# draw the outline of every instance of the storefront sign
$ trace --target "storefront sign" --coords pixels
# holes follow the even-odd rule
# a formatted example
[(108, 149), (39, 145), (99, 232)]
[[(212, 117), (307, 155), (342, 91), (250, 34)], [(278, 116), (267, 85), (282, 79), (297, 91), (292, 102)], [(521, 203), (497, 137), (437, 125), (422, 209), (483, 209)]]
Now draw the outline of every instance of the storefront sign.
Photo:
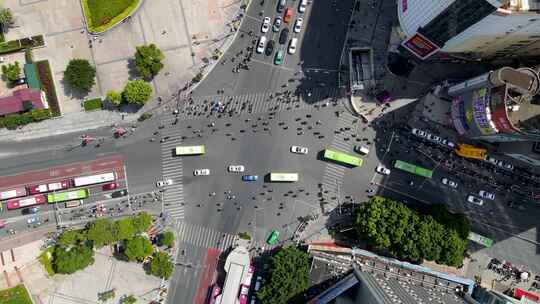
[(419, 33), (416, 33), (408, 39), (403, 42), (402, 45), (420, 59), (424, 60), (436, 53), (440, 48), (436, 44), (432, 42), (427, 38)]

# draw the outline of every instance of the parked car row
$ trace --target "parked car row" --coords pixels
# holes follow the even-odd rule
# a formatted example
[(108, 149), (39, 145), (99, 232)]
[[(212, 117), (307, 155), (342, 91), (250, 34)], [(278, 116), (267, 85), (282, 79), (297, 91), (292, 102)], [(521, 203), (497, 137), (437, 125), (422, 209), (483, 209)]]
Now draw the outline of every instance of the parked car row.
[(414, 128), (411, 131), (412, 134), (425, 140), (429, 142), (444, 146), (448, 148), (453, 149), (455, 148), (455, 144), (452, 142), (446, 139), (444, 139), (436, 135), (430, 133), (426, 131)]
[(499, 160), (496, 159), (491, 156), (487, 155), (485, 159), (485, 161), (501, 168), (508, 169), (506, 170), (512, 171), (514, 170), (514, 166), (512, 164)]

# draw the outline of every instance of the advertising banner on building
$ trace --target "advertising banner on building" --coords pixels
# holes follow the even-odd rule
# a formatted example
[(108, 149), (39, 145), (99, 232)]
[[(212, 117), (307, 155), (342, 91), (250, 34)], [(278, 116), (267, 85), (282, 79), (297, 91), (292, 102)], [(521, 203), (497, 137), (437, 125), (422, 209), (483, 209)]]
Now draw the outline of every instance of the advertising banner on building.
[(424, 60), (428, 58), (437, 52), (441, 48), (427, 38), (419, 33), (415, 33), (415, 34), (403, 42), (402, 45), (420, 59)]
[(487, 116), (488, 107), (487, 109), (488, 102), (486, 102), (490, 99), (489, 90), (485, 88), (481, 88), (473, 91), (472, 93), (471, 106), (474, 120), (478, 129), (482, 135), (492, 135), (498, 132), (492, 128), (490, 124), (490, 120)]
[(452, 102), (451, 111), (451, 115), (454, 126), (459, 135), (463, 135), (465, 134), (468, 127), (464, 121), (463, 102), (459, 95), (453, 98)]

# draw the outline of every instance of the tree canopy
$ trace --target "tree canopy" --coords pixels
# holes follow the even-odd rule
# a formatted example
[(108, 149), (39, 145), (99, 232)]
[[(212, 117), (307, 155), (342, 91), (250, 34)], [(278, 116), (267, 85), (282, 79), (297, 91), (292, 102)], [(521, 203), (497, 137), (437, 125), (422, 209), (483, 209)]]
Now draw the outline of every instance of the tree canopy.
[(146, 103), (150, 98), (152, 94), (152, 89), (149, 84), (142, 80), (132, 80), (134, 81), (129, 81), (126, 85), (122, 94), (123, 99), (128, 103), (142, 105)]
[(10, 9), (8, 8), (4, 8), (0, 7), (0, 26), (2, 31), (5, 32), (14, 24), (14, 18), (12, 13)]
[(152, 254), (153, 250), (152, 243), (146, 238), (141, 236), (137, 236), (130, 239), (125, 240), (124, 245), (125, 243), (125, 248), (124, 253), (129, 261), (136, 261), (140, 262), (144, 260), (144, 258)]
[(257, 293), (257, 297), (265, 304), (300, 303), (305, 303), (303, 297), (303, 293), (309, 286), (309, 279), (310, 259), (308, 254), (292, 246), (280, 249), (271, 259), (271, 263), (269, 279), (263, 284), (261, 289)]
[[(368, 243), (380, 249), (386, 250), (393, 256), (414, 262), (420, 262), (425, 259), (452, 266), (461, 266), (467, 242), (466, 238), (461, 237), (460, 233), (465, 233), (468, 228), (456, 227), (452, 225), (446, 226), (438, 222), (430, 215), (420, 215), (403, 204), (387, 199), (379, 197), (375, 197), (359, 206), (356, 216), (356, 230), (361, 237), (365, 238)], [(468, 220), (464, 217), (459, 217), (465, 226), (469, 227)], [(438, 210), (440, 217), (449, 211)], [(445, 223), (451, 222), (447, 217)]]
[(118, 241), (118, 232), (117, 225), (110, 219), (98, 219), (90, 224), (87, 232), (87, 236), (90, 241), (92, 241), (94, 247), (99, 248), (105, 245), (108, 245)]
[(79, 270), (83, 269), (92, 264), (94, 261), (92, 248), (87, 246), (81, 245), (68, 248), (61, 246), (55, 248), (54, 252), (53, 267), (55, 272), (65, 274), (71, 274)]
[(173, 232), (169, 231), (167, 231), (159, 235), (158, 240), (158, 244), (161, 246), (166, 246), (169, 248), (171, 248), (173, 246), (174, 242), (174, 236)]
[(170, 260), (169, 256), (164, 252), (155, 252), (149, 268), (151, 274), (158, 277), (168, 279), (172, 275), (173, 269), (173, 264)]
[(122, 94), (112, 90), (107, 92), (106, 97), (107, 101), (116, 106), (118, 106), (120, 105), (122, 101)]
[(154, 44), (149, 44), (151, 45), (145, 46), (146, 45), (136, 47), (135, 60), (135, 67), (137, 71), (142, 78), (148, 79), (153, 77), (159, 73), (159, 71), (165, 66), (160, 62), (164, 59), (164, 55), (160, 49)]
[(22, 71), (19, 62), (15, 61), (14, 64), (10, 63), (6, 65), (2, 65), (2, 74), (8, 81), (13, 82), (20, 78), (21, 72)]
[(73, 88), (77, 90), (82, 93), (88, 93), (95, 84), (96, 69), (90, 64), (88, 60), (84, 59), (73, 59), (69, 61), (69, 62), (64, 73), (64, 80)]

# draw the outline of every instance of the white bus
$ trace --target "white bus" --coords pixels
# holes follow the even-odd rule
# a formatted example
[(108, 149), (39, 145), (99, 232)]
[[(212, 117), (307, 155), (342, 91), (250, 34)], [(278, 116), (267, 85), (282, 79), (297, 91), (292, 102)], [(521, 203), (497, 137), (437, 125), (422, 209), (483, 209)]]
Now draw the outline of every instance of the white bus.
[(299, 177), (298, 173), (270, 173), (270, 181), (273, 182), (297, 182), (299, 178)]
[(73, 186), (78, 187), (101, 183), (115, 181), (116, 177), (114, 172), (107, 172), (109, 173), (105, 173), (87, 176), (73, 178)]
[(197, 146), (179, 146), (175, 148), (175, 154), (176, 156), (193, 155), (201, 155), (205, 154), (205, 147), (204, 145), (201, 145)]

